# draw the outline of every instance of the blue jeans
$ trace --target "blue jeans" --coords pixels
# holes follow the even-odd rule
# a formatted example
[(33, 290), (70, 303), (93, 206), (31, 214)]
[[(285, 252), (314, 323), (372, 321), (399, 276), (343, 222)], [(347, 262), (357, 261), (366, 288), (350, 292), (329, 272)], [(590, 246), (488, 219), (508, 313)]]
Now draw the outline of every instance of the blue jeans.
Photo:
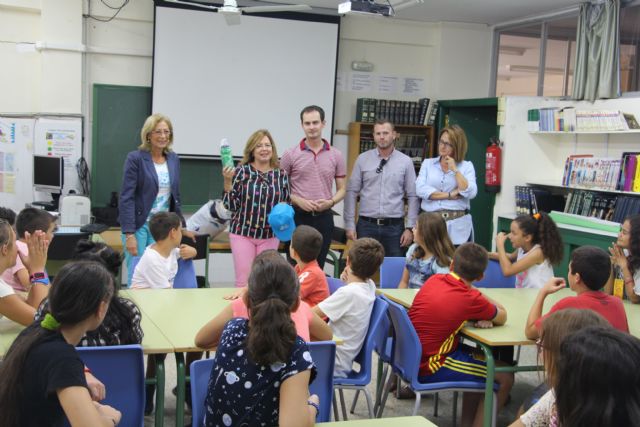
[[(155, 242), (151, 234), (147, 223), (146, 223), (135, 232), (135, 236), (137, 243), (137, 247), (138, 257), (141, 257), (147, 247)], [(125, 256), (125, 262), (127, 267), (127, 271), (128, 277), (127, 286), (130, 287), (131, 283), (131, 279), (133, 272), (131, 268), (131, 264), (133, 256), (126, 250), (126, 235), (122, 233), (121, 237)]]
[(375, 223), (361, 220), (357, 222), (356, 229), (357, 238), (368, 237), (373, 238), (378, 241), (383, 245), (385, 252), (385, 256), (390, 257), (401, 257), (405, 255), (406, 249), (400, 246), (400, 239), (405, 229), (403, 221), (397, 224), (387, 225), (378, 225)]

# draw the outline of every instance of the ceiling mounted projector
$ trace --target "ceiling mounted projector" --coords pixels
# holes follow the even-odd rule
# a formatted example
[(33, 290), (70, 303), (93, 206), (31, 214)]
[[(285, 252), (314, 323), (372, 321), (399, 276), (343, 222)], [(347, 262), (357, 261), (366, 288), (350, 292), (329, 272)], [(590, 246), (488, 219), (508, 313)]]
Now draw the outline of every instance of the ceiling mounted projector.
[(361, 14), (370, 15), (393, 16), (393, 14), (391, 6), (387, 4), (380, 4), (373, 1), (365, 0), (350, 0), (352, 1), (347, 1), (338, 5), (338, 14)]
[(301, 11), (307, 11), (313, 9), (308, 5), (286, 5), (252, 6), (245, 6), (247, 7), (238, 6), (236, 0), (224, 0), (223, 6), (215, 6), (207, 4), (199, 3), (195, 1), (181, 0), (165, 0), (173, 3), (189, 5), (202, 8), (216, 11), (223, 15), (228, 25), (235, 25), (240, 24), (240, 15), (243, 13), (267, 13), (278, 12)]

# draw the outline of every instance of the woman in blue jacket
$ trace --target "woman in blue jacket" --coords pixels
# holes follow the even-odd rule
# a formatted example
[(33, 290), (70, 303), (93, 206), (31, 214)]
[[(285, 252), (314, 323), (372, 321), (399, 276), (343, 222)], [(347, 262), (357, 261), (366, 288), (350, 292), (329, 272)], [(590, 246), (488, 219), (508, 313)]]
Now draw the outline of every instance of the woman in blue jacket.
[[(148, 228), (148, 221), (153, 214), (163, 211), (176, 212), (182, 219), (184, 228), (185, 222), (181, 210), (180, 187), (180, 168), (178, 155), (170, 149), (173, 143), (173, 128), (169, 118), (160, 114), (153, 114), (146, 119), (141, 131), (141, 144), (136, 151), (130, 152), (127, 156), (124, 168), (119, 207), (119, 220), (122, 230), (122, 237), (128, 270), (133, 256), (141, 256), (147, 246), (155, 242)], [(192, 233), (183, 230), (183, 234), (193, 237)]]

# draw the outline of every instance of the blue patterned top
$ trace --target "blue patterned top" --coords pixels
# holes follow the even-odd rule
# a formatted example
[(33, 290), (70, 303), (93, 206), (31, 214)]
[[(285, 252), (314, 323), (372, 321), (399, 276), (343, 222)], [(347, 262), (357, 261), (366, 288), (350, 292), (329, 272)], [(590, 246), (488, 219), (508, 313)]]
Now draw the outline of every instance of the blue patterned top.
[(306, 370), (312, 370), (312, 381), (315, 374), (315, 368), (307, 344), (298, 336), (295, 342), (288, 361), (275, 363), (269, 366), (257, 365), (249, 359), (245, 344), (248, 333), (248, 319), (235, 318), (229, 321), (224, 328), (215, 358), (215, 364), (210, 376), (205, 404), (204, 426), (210, 427), (217, 426), (278, 426), (280, 386), (284, 380)]
[(406, 255), (406, 267), (409, 273), (409, 278), (408, 287), (414, 289), (420, 289), (425, 282), (434, 274), (444, 274), (449, 273), (449, 266), (440, 266), (436, 261), (435, 257), (433, 256), (427, 259), (418, 259), (413, 257), (413, 254), (418, 245), (414, 242), (409, 248)]

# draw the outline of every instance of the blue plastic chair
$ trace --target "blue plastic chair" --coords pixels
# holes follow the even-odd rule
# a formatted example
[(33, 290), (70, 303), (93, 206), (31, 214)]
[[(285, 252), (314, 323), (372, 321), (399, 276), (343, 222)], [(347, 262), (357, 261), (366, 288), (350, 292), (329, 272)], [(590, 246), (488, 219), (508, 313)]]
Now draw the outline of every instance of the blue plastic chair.
[(178, 259), (178, 269), (174, 281), (173, 287), (176, 289), (188, 289), (197, 288), (197, 280), (193, 260), (190, 259), (186, 260), (182, 259)]
[(341, 287), (345, 285), (345, 283), (340, 280), (340, 279), (332, 277), (327, 277), (327, 281), (329, 289), (330, 294), (332, 294), (336, 291)]
[[(418, 378), (418, 372), (421, 359), (422, 347), (416, 332), (405, 309), (400, 305), (386, 299), (389, 306), (388, 308), (394, 332), (394, 337), (392, 357), (392, 370), (415, 392), (416, 398), (412, 415), (416, 415), (420, 405), (422, 394), (433, 393), (446, 390), (451, 391), (458, 391), (484, 393), (485, 387), (485, 381), (466, 381), (431, 383), (419, 383)], [(377, 416), (381, 418), (390, 389), (391, 381), (388, 380)], [(496, 400), (494, 399), (493, 415), (495, 420), (496, 408)], [(454, 419), (457, 405), (454, 405)]]
[(315, 379), (309, 386), (309, 393), (318, 395), (320, 402), (320, 410), (316, 419), (317, 422), (329, 422), (331, 418), (331, 405), (333, 401), (333, 396), (334, 380), (333, 375), (335, 363), (335, 359), (336, 345), (334, 341), (322, 341), (318, 342), (311, 342), (307, 344), (317, 371), (317, 375)]
[(503, 275), (499, 262), (495, 260), (489, 260), (486, 270), (485, 270), (483, 279), (474, 283), (474, 286), (480, 288), (514, 288), (516, 279), (515, 275), (507, 277)]
[(190, 366), (190, 378), (192, 405), (191, 409), (192, 413), (192, 426), (201, 426), (204, 419), (204, 404), (207, 392), (210, 375), (215, 363), (215, 359), (203, 359), (192, 362)]
[(403, 257), (385, 257), (380, 268), (380, 288), (386, 289), (393, 288), (397, 288), (402, 276), (406, 263), (406, 259)]
[[(380, 298), (376, 298), (374, 302), (367, 333), (360, 351), (354, 360), (360, 367), (359, 371), (352, 370), (346, 378), (338, 377), (334, 378), (334, 387), (339, 390), (342, 409), (344, 419), (347, 420), (343, 389), (362, 390), (365, 395), (370, 418), (374, 418), (373, 403), (367, 387), (371, 380), (371, 372), (373, 364), (372, 359), (372, 354), (375, 342), (383, 319), (387, 317), (387, 310), (388, 304)], [(357, 398), (357, 394), (354, 398), (354, 405)], [(335, 419), (338, 419), (337, 414), (334, 414)]]
[(127, 288), (131, 288), (133, 274), (141, 258), (141, 256), (133, 256), (131, 259), (130, 268), (127, 272)]
[(89, 347), (81, 347), (77, 348), (80, 357), (85, 365), (91, 370), (93, 375), (104, 384), (107, 391), (105, 400), (100, 402), (109, 405), (120, 411), (123, 415), (119, 425), (126, 426), (144, 426), (145, 392), (145, 372), (142, 346), (138, 345), (123, 345), (121, 346)]

